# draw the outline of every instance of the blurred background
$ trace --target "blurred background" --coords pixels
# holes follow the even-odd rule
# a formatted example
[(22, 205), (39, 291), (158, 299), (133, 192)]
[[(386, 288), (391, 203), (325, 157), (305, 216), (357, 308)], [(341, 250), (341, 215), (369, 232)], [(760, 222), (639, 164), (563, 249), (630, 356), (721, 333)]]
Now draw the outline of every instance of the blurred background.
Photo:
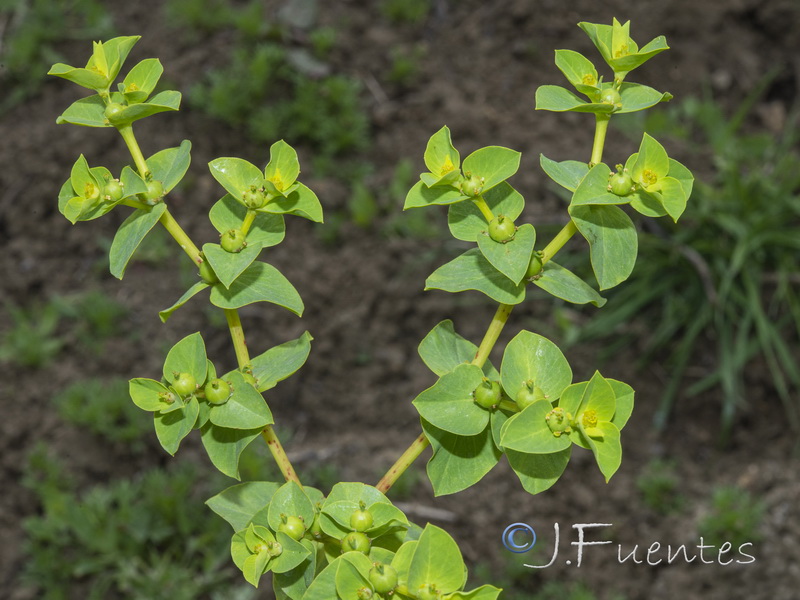
[[(192, 140), (192, 167), (169, 201), (174, 215), (198, 244), (215, 238), (206, 211), (223, 193), (205, 167), (216, 156), (238, 156), (263, 166), (271, 144), (282, 137), (299, 150), (303, 182), (316, 191), (325, 209), (324, 225), (289, 218), (286, 242), (264, 253), (296, 286), (307, 306), (302, 320), (272, 305), (257, 304), (240, 311), (253, 353), (310, 332), (315, 339), (307, 365), (268, 394), (279, 434), (303, 480), (327, 491), (338, 480), (374, 483), (420, 431), (411, 400), (435, 379), (416, 354), (417, 343), (441, 320), (451, 317), (461, 335), (478, 342), (495, 311), (479, 293), (422, 292), (427, 274), (465, 249), (447, 233), (445, 210), (401, 211), (406, 192), (422, 170), (426, 139), (446, 123), (462, 156), (484, 145), (503, 145), (523, 152), (522, 166), (511, 182), (528, 200), (524, 215), (545, 242), (565, 223), (567, 200), (538, 168), (540, 152), (555, 160), (588, 160), (594, 128), (591, 116), (533, 111), (536, 86), (566, 83), (552, 62), (554, 48), (578, 49), (600, 66), (601, 59), (576, 23), (631, 19), (631, 36), (641, 44), (664, 34), (672, 47), (635, 72), (631, 79), (674, 94), (672, 103), (612, 121), (604, 159), (612, 165), (637, 150), (643, 127), (696, 174), (695, 190), (680, 223), (639, 219), (640, 258), (629, 281), (609, 293), (605, 309), (582, 308), (537, 295), (516, 309), (495, 353), (522, 327), (543, 334), (562, 346), (578, 381), (595, 371), (631, 383), (638, 393), (634, 417), (623, 433), (624, 463), (606, 485), (588, 453), (576, 453), (560, 482), (540, 496), (526, 495), (504, 460), (475, 487), (454, 496), (434, 498), (420, 459), (389, 494), (419, 522), (431, 519), (457, 537), (470, 567), (470, 582), (506, 587), (506, 598), (593, 600), (661, 598), (795, 598), (800, 578), (800, 523), (797, 437), (800, 430), (800, 273), (800, 162), (797, 115), (800, 74), (800, 5), (794, 0), (611, 2), (396, 0), (317, 2), (310, 0), (177, 0), (132, 2), (0, 0), (0, 497), (0, 598), (271, 599), (270, 585), (253, 590), (229, 561), (229, 526), (206, 509), (203, 501), (232, 483), (212, 468), (196, 435), (172, 459), (157, 445), (150, 416), (134, 407), (126, 394), (129, 377), (155, 377), (170, 346), (199, 329), (218, 368), (234, 368), (235, 361), (223, 315), (196, 298), (162, 325), (156, 312), (172, 304), (197, 277), (191, 264), (160, 229), (148, 236), (121, 283), (109, 275), (107, 251), (126, 209), (72, 227), (57, 211), (56, 196), (78, 154), (117, 173), (130, 160), (116, 132), (55, 124), (56, 117), (83, 93), (75, 85), (43, 75), (55, 61), (83, 66), (95, 39), (141, 34), (126, 66), (158, 56), (166, 69), (159, 88), (183, 92), (182, 110), (141, 121), (136, 133), (146, 155)], [(637, 544), (689, 544), (753, 543), (754, 564), (641, 564), (617, 564), (616, 551), (590, 553), (583, 565), (531, 570), (521, 562), (548, 563), (553, 523), (613, 522), (606, 534), (627, 553)], [(504, 526), (517, 520), (535, 524), (543, 543), (520, 559), (501, 547)], [(255, 443), (242, 458), (242, 479), (279, 479), (268, 453)], [(585, 244), (575, 239), (567, 248), (569, 266), (590, 277)]]

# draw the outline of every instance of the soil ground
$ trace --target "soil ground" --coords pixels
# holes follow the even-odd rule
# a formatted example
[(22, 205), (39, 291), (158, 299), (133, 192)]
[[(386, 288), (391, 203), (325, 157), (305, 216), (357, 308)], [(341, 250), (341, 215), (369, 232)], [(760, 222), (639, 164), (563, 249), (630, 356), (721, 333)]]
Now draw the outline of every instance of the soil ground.
[[(534, 497), (525, 493), (504, 461), (473, 489), (437, 499), (425, 481), (417, 485), (411, 512), (433, 507), (453, 513), (446, 527), (458, 540), (470, 565), (486, 561), (497, 575), (509, 558), (499, 539), (509, 522), (527, 521), (544, 533), (561, 524), (561, 555), (552, 568), (527, 571), (519, 583), (533, 593), (543, 581), (580, 579), (601, 599), (736, 598), (790, 600), (800, 597), (800, 484), (794, 439), (781, 424), (775, 393), (756, 369), (748, 381), (748, 407), (739, 414), (729, 446), (718, 447), (720, 393), (680, 403), (663, 435), (650, 426), (669, 371), (657, 365), (635, 370), (636, 346), (600, 365), (604, 375), (628, 382), (637, 390), (637, 410), (623, 434), (624, 458), (620, 471), (605, 485), (588, 453), (576, 453), (563, 478), (550, 491)], [(528, 200), (525, 217), (535, 223), (558, 222), (560, 204), (537, 165), (540, 151), (557, 160), (585, 157), (591, 142), (590, 116), (533, 111), (535, 87), (562, 80), (552, 61), (552, 49), (566, 47), (596, 56), (576, 22), (631, 19), (636, 40), (665, 35), (673, 49), (650, 62), (637, 80), (671, 92), (679, 99), (709, 91), (731, 107), (758, 83), (773, 64), (782, 64), (781, 74), (755, 111), (753, 127), (779, 131), (792, 107), (800, 78), (800, 9), (794, 0), (592, 2), (502, 0), (491, 2), (437, 0), (423, 24), (391, 25), (372, 2), (319, 3), (319, 22), (337, 29), (339, 41), (329, 60), (334, 70), (363, 80), (374, 142), (368, 159), (376, 166), (371, 183), (387, 184), (398, 161), (409, 156), (420, 170), (427, 137), (447, 123), (463, 156), (480, 146), (497, 144), (523, 151), (523, 164), (513, 183)], [(47, 440), (86, 484), (128, 474), (169, 459), (157, 449), (145, 459), (130, 461), (121, 450), (108, 451), (58, 418), (49, 400), (55, 391), (74, 381), (99, 375), (152, 376), (160, 370), (164, 347), (201, 327), (211, 355), (222, 368), (234, 366), (227, 330), (209, 322), (200, 302), (190, 303), (163, 326), (155, 313), (183, 293), (176, 260), (160, 266), (134, 263), (121, 284), (97, 267), (123, 214), (72, 227), (56, 210), (56, 194), (79, 152), (92, 164), (125, 165), (125, 150), (113, 131), (54, 125), (56, 116), (79, 95), (63, 81), (48, 81), (34, 98), (0, 119), (0, 301), (28, 306), (87, 288), (101, 290), (130, 309), (130, 319), (99, 357), (71, 338), (54, 363), (41, 370), (2, 368), (0, 435), (0, 597), (32, 598), (20, 584), (22, 519), (38, 510), (30, 492), (19, 486), (25, 457), (38, 440)], [(302, 321), (263, 303), (240, 311), (254, 352), (310, 331), (315, 337), (312, 354), (300, 375), (283, 383), (269, 397), (278, 424), (292, 435), (287, 449), (301, 469), (324, 458), (337, 466), (343, 479), (373, 482), (420, 431), (411, 399), (434, 381), (416, 354), (417, 343), (439, 321), (451, 317), (462, 336), (478, 341), (495, 309), (477, 293), (422, 292), (425, 277), (458, 249), (449, 242), (382, 237), (379, 218), (372, 231), (345, 222), (335, 242), (324, 242), (316, 227), (297, 218), (289, 221), (287, 239), (266, 257), (296, 285), (307, 306)], [(267, 161), (267, 149), (242, 140), (243, 136), (194, 110), (149, 119), (136, 130), (147, 154), (189, 138), (193, 141), (192, 187), (176, 192), (169, 206), (193, 239), (213, 239), (205, 211), (220, 193), (204, 165), (215, 156), (240, 156), (258, 164)], [(765, 502), (766, 509), (752, 553), (756, 563), (720, 565), (713, 551), (691, 563), (617, 564), (616, 544), (626, 555), (638, 543), (640, 560), (651, 543), (697, 545), (697, 521), (708, 512), (713, 488), (733, 484)], [(189, 43), (168, 26), (158, 3), (144, 1), (113, 9), (119, 33), (144, 35), (131, 59), (159, 56), (176, 88), (186, 90), (225, 37)], [(654, 457), (673, 460), (689, 508), (663, 518), (643, 504), (635, 481)], [(425, 49), (414, 85), (398, 86), (385, 83), (393, 47)], [(518, 307), (498, 347), (520, 328), (557, 333), (547, 302)], [(581, 567), (563, 561), (574, 558), (572, 523), (611, 523), (603, 533), (613, 546), (588, 549)], [(327, 211), (341, 210), (347, 202), (347, 185), (304, 168), (303, 181), (317, 191)], [(590, 376), (597, 364), (598, 347), (572, 348), (566, 352), (577, 378)], [(633, 151), (629, 141), (611, 131), (607, 156)], [(86, 44), (61, 47), (72, 64), (85, 60)], [(309, 164), (315, 149), (300, 145), (301, 164)], [(0, 311), (0, 332), (11, 328), (10, 315)], [(202, 452), (198, 443), (189, 443), (186, 452)]]

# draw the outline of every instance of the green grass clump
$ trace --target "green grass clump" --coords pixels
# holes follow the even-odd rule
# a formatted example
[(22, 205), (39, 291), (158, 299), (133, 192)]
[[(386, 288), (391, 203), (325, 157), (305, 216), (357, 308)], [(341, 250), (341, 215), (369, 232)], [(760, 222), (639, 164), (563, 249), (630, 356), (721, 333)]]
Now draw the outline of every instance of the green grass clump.
[(685, 498), (680, 492), (680, 482), (675, 471), (675, 463), (671, 461), (654, 460), (646, 465), (636, 481), (636, 485), (640, 492), (645, 505), (652, 510), (662, 515), (667, 515), (681, 510), (685, 503)]
[(5, 309), (11, 321), (11, 326), (0, 339), (0, 363), (4, 362), (13, 365), (32, 368), (42, 368), (47, 366), (58, 354), (65, 343), (64, 339), (56, 334), (61, 318), (58, 308), (53, 302), (42, 305), (35, 305), (24, 308), (11, 304), (6, 304)]
[(758, 542), (762, 537), (759, 531), (759, 527), (763, 519), (765, 508), (764, 503), (754, 498), (751, 494), (735, 486), (715, 487), (711, 503), (711, 511), (698, 523), (698, 533), (704, 538), (704, 542), (718, 547), (728, 541), (734, 550), (743, 544)]

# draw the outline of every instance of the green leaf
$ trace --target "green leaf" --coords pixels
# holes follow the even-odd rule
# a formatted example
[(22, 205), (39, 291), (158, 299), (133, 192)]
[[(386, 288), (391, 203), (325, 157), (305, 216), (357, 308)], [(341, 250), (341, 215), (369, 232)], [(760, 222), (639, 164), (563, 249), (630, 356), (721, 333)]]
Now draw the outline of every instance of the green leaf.
[(193, 396), (181, 410), (173, 410), (164, 414), (156, 414), (154, 417), (155, 428), (156, 434), (161, 445), (170, 455), (174, 455), (177, 451), (182, 440), (190, 433), (197, 418), (199, 410), (199, 405), (197, 399)]
[(434, 385), (420, 393), (412, 403), (422, 418), (439, 428), (458, 435), (477, 435), (485, 429), (489, 421), (490, 413), (475, 403), (472, 393), (483, 379), (483, 372), (480, 367), (469, 364), (460, 364), (451, 372), (442, 375)]
[(490, 585), (484, 585), (470, 591), (458, 591), (453, 593), (448, 596), (448, 600), (496, 600), (503, 590)]
[(84, 156), (81, 154), (72, 167), (71, 172), (70, 180), (74, 193), (79, 196), (83, 196), (91, 189), (97, 188), (98, 192), (101, 187), (101, 183), (92, 172)]
[[(485, 218), (473, 201), (465, 201), (449, 205), (448, 214), (448, 226), (453, 236), (461, 241), (476, 242), (482, 233), (487, 231), (488, 225)], [(483, 195), (484, 200), (494, 214), (501, 214), (515, 221), (523, 211), (525, 203), (523, 197), (505, 181), (490, 190)]]
[[(419, 354), (423, 361), (438, 377), (454, 370), (458, 365), (471, 362), (477, 353), (478, 347), (455, 332), (452, 321), (444, 320), (438, 324), (427, 334), (418, 347)], [(484, 374), (491, 379), (498, 380), (500, 376), (488, 360), (484, 365), (483, 370)]]
[(454, 147), (451, 140), (451, 134), (448, 127), (444, 126), (429, 139), (424, 155), (425, 164), (433, 177), (438, 181), (447, 176), (451, 173), (455, 173), (458, 177), (460, 174), (460, 156), (458, 152)]
[(307, 527), (311, 525), (315, 516), (315, 508), (313, 504), (297, 483), (293, 481), (289, 481), (283, 485), (276, 491), (269, 504), (268, 515), (268, 522), (272, 531), (278, 531), (282, 521), (281, 515), (298, 517), (302, 519)]
[(531, 494), (535, 495), (548, 489), (559, 479), (565, 470), (571, 455), (572, 445), (559, 452), (547, 454), (530, 454), (509, 450), (505, 451), (510, 465), (518, 477), (524, 489)]
[(66, 123), (83, 126), (94, 127), (111, 127), (105, 116), (105, 103), (99, 95), (95, 95), (83, 98), (72, 103), (56, 120), (57, 125)]
[(282, 193), (290, 188), (295, 182), (300, 172), (300, 167), (296, 151), (288, 144), (283, 140), (279, 140), (272, 145), (270, 149), (270, 160), (265, 169), (265, 179), (273, 183), (278, 192)]
[(142, 102), (153, 92), (163, 72), (163, 67), (158, 58), (149, 58), (141, 61), (130, 70), (124, 79), (123, 84), (123, 92), (129, 101)]
[(569, 211), (575, 225), (590, 245), (591, 264), (601, 290), (612, 288), (627, 279), (630, 275), (635, 265), (638, 249), (638, 236), (633, 222), (624, 211), (615, 206), (572, 206)]
[(282, 548), (281, 554), (270, 561), (269, 569), (275, 573), (281, 573), (290, 571), (302, 563), (311, 554), (311, 550), (301, 543), (295, 540), (283, 532), (277, 532), (276, 537)]
[(645, 170), (649, 171), (651, 175), (659, 179), (667, 176), (670, 167), (669, 158), (666, 151), (662, 145), (647, 133), (644, 133), (637, 155), (635, 162), (631, 170), (631, 176), (635, 182), (646, 188), (653, 183), (645, 177)]
[(539, 278), (532, 281), (536, 286), (551, 294), (568, 302), (576, 304), (582, 304), (591, 303), (598, 307), (602, 307), (606, 303), (606, 299), (602, 297), (591, 287), (575, 274), (551, 260), (545, 264)]
[(336, 576), (336, 583), (337, 597), (343, 600), (362, 600), (358, 591), (365, 588), (371, 591), (372, 587), (368, 580), (368, 574), (372, 565), (369, 559), (365, 556), (358, 553), (351, 553), (355, 555), (347, 561), (343, 561), (338, 570)]
[(243, 575), (246, 581), (257, 588), (261, 577), (267, 569), (267, 565), (271, 558), (270, 554), (266, 550), (257, 554), (253, 554), (246, 558), (242, 568)]
[[(335, 484), (321, 508), (320, 523), (322, 530), (328, 535), (337, 539), (341, 538), (352, 530), (349, 526), (349, 515), (345, 522), (340, 525), (337, 519), (343, 519), (342, 515), (337, 515), (337, 508), (341, 508), (342, 504), (357, 508), (362, 503), (369, 508), (376, 503), (391, 503), (388, 498), (374, 487), (358, 482), (342, 482)], [(328, 515), (329, 507), (334, 516)]]
[(123, 199), (125, 199), (140, 193), (146, 193), (147, 189), (147, 183), (132, 169), (128, 166), (124, 166), (122, 170), (121, 175), (119, 179), (123, 187)]
[(674, 222), (677, 222), (679, 218), (683, 213), (687, 204), (687, 199), (684, 192), (684, 189), (680, 181), (672, 177), (664, 177), (659, 180), (657, 184), (659, 188), (659, 194), (662, 204), (667, 212)]
[(477, 150), (465, 158), (462, 169), (466, 176), (479, 176), (482, 180), (481, 188), (484, 193), (490, 190), (516, 173), (519, 167), (521, 156), (520, 152), (508, 148), (497, 146), (489, 146)]
[(622, 453), (619, 430), (612, 422), (598, 422), (597, 427), (602, 433), (602, 440), (595, 439), (587, 436), (585, 438), (588, 442), (606, 482), (608, 482), (613, 475), (618, 469), (621, 463)]
[(690, 170), (686, 168), (682, 163), (670, 158), (669, 161), (669, 169), (668, 176), (677, 179), (680, 183), (683, 189), (685, 197), (688, 200), (692, 193), (694, 178)]
[[(285, 237), (285, 225), (283, 216), (258, 211), (247, 234), (247, 244), (260, 243), (265, 248), (274, 246), (280, 243)], [(209, 213), (209, 219), (219, 233), (224, 233), (232, 229), (240, 229), (247, 214), (247, 208), (230, 194), (226, 194), (223, 198), (214, 204)]]
[(348, 553), (337, 558), (328, 564), (314, 579), (303, 596), (301, 600), (338, 600), (338, 596), (336, 590), (336, 576), (340, 565), (344, 562), (349, 562), (350, 555), (355, 553)]
[(569, 364), (563, 354), (553, 342), (537, 334), (524, 330), (518, 333), (506, 346), (501, 367), (502, 384), (506, 393), (511, 399), (515, 399), (522, 388), (530, 381), (540, 388), (550, 402), (554, 402), (572, 381), (572, 374)]
[(626, 383), (611, 379), (606, 379), (613, 389), (615, 397), (615, 405), (616, 409), (613, 418), (611, 422), (620, 430), (624, 427), (633, 411), (634, 399), (634, 391), (632, 387)]
[(303, 596), (314, 580), (317, 565), (316, 561), (317, 557), (311, 542), (307, 540), (301, 540), (301, 542), (310, 552), (309, 556), (299, 565), (293, 569), (282, 573), (275, 573), (273, 576), (273, 590), (276, 596), (276, 600), (301, 600)]
[(438, 590), (446, 594), (462, 589), (466, 581), (466, 569), (461, 552), (457, 544), (449, 534), (442, 529), (429, 523), (424, 529), (418, 541), (411, 561), (407, 586), (409, 590), (417, 590), (421, 586), (431, 583), (435, 583)]
[(272, 424), (274, 420), (271, 412), (263, 397), (253, 386), (246, 382), (242, 374), (236, 370), (228, 375), (233, 391), (228, 401), (223, 404), (212, 406), (210, 413), (210, 421), (219, 427), (243, 430), (250, 430)]
[(226, 475), (235, 479), (239, 480), (239, 472), (238, 465), (241, 454), (248, 445), (261, 434), (262, 428), (251, 430), (232, 429), (220, 427), (208, 422), (201, 429), (201, 439), (210, 459), (216, 468)]
[(262, 249), (262, 245), (258, 242), (251, 242), (238, 253), (227, 252), (219, 244), (207, 243), (203, 245), (203, 253), (206, 259), (224, 287), (229, 288), (233, 282), (243, 271), (253, 263), (260, 253)]
[(221, 157), (213, 160), (208, 164), (211, 174), (223, 188), (240, 203), (244, 194), (252, 186), (261, 187), (264, 183), (264, 173), (257, 167), (244, 159), (233, 157)]
[(172, 381), (174, 373), (189, 372), (201, 386), (205, 381), (207, 372), (207, 357), (204, 343), (200, 333), (196, 332), (185, 337), (173, 346), (168, 353), (163, 366), (163, 378), (168, 382)]
[[(119, 36), (102, 43), (102, 52), (104, 53), (108, 71), (108, 81), (111, 82), (116, 78), (133, 46), (137, 43), (141, 36)], [(90, 59), (89, 64), (93, 63)]]
[(530, 454), (549, 454), (561, 451), (569, 447), (572, 443), (568, 435), (564, 434), (557, 436), (551, 431), (547, 424), (546, 417), (553, 407), (551, 403), (545, 400), (539, 400), (530, 405), (519, 413), (508, 419), (501, 429), (501, 446), (505, 449)]
[(147, 164), (153, 179), (161, 182), (165, 194), (172, 190), (184, 176), (190, 164), (191, 141), (187, 140), (183, 140), (179, 147), (166, 149), (158, 152), (146, 160)]
[(504, 243), (500, 243), (493, 240), (487, 235), (479, 235), (477, 241), (481, 254), (499, 271), (515, 284), (519, 284), (525, 276), (533, 251), (536, 239), (536, 234), (533, 226), (526, 223), (518, 228), (513, 239)]
[(129, 393), (134, 404), (141, 409), (150, 412), (157, 412), (169, 408), (169, 404), (161, 400), (161, 394), (169, 393), (168, 388), (161, 383), (152, 379), (140, 378), (135, 378), (130, 380), (129, 385)]
[(587, 95), (597, 91), (598, 79), (597, 71), (591, 61), (579, 53), (571, 50), (555, 50), (555, 64), (573, 86), (580, 92)]
[(582, 179), (571, 200), (570, 207), (586, 205), (605, 205), (626, 204), (631, 200), (627, 197), (622, 197), (614, 194), (608, 191), (609, 179), (611, 172), (608, 166), (603, 163), (599, 163), (588, 171), (588, 174)]
[(318, 223), (323, 223), (323, 214), (322, 207), (318, 198), (315, 193), (302, 183), (297, 183), (295, 189), (285, 197), (277, 197), (270, 200), (259, 212), (264, 212), (276, 214), (291, 214), (305, 218)]
[(433, 487), (435, 496), (451, 494), (461, 491), (473, 485), (482, 479), (498, 462), (502, 453), (494, 444), (489, 427), (477, 435), (471, 436), (456, 435), (435, 427), (423, 419), (421, 423), (426, 436), (431, 443), (433, 454), (427, 465), (427, 473)]
[(403, 210), (411, 208), (428, 206), (433, 204), (440, 205), (447, 205), (467, 199), (467, 196), (462, 195), (461, 191), (453, 187), (445, 186), (428, 187), (423, 181), (419, 181), (411, 188), (406, 197)]
[(485, 294), (494, 300), (506, 304), (517, 304), (523, 301), (525, 297), (525, 285), (514, 283), (490, 264), (482, 255), (479, 249), (473, 248), (446, 264), (440, 267), (426, 279), (425, 289), (439, 289), (449, 292), (459, 292), (469, 290), (476, 290)]
[(160, 203), (150, 208), (138, 209), (131, 213), (120, 226), (113, 239), (109, 253), (110, 273), (116, 277), (122, 279), (129, 262), (142, 241), (159, 220), (167, 208), (165, 204)]
[(50, 69), (47, 74), (63, 78), (83, 87), (96, 91), (105, 90), (108, 86), (109, 81), (107, 76), (96, 71), (85, 68), (78, 68), (62, 63), (56, 63)]
[(622, 84), (619, 90), (622, 106), (616, 114), (622, 114), (635, 112), (647, 109), (661, 102), (666, 102), (674, 98), (669, 92), (660, 92), (650, 87), (638, 84), (626, 82)]
[(576, 112), (586, 112), (602, 114), (608, 114), (614, 112), (615, 108), (613, 105), (604, 103), (587, 103), (573, 93), (563, 87), (551, 85), (542, 85), (537, 89), (535, 97), (536, 103), (535, 110), (547, 110), (557, 112), (573, 111)]
[(581, 181), (589, 171), (588, 165), (582, 162), (571, 160), (556, 162), (540, 154), (540, 165), (543, 171), (554, 181), (561, 186), (572, 192), (576, 190)]
[(254, 262), (227, 289), (220, 283), (212, 286), (210, 299), (211, 303), (223, 309), (233, 309), (257, 302), (264, 301), (282, 306), (300, 316), (304, 309), (302, 300), (292, 284), (273, 266), (263, 262)]
[(206, 282), (199, 281), (192, 286), (170, 307), (159, 312), (159, 316), (162, 322), (166, 322), (175, 311), (181, 307), (199, 292), (210, 287)]
[(262, 392), (273, 388), (279, 382), (287, 378), (298, 370), (305, 362), (310, 352), (310, 343), (314, 338), (306, 331), (298, 338), (272, 348), (252, 359), (250, 365), (252, 372), (258, 383), (258, 390)]
[(150, 102), (141, 102), (132, 104), (123, 108), (115, 118), (114, 122), (117, 126), (128, 125), (140, 119), (162, 112), (179, 110), (181, 100), (181, 96), (180, 92), (174, 91), (162, 91), (151, 98)]
[(205, 501), (209, 508), (229, 523), (235, 531), (245, 529), (251, 521), (254, 515), (269, 504), (273, 495), (280, 487), (278, 483), (272, 482), (255, 481), (234, 485)]

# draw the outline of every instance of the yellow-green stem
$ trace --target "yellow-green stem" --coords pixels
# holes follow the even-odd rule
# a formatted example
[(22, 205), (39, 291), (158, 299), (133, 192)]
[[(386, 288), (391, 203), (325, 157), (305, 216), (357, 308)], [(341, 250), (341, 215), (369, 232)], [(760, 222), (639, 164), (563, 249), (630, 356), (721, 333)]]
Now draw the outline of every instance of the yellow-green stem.
[(126, 126), (118, 128), (118, 130), (126, 144), (137, 168), (142, 178), (145, 178), (149, 170), (143, 155), (136, 139), (131, 125), (126, 125)]
[(200, 255), (200, 251), (170, 213), (167, 208), (159, 219), (164, 227), (197, 266), (204, 261)]
[(246, 237), (249, 230), (252, 225), (257, 214), (255, 210), (248, 209), (242, 224), (241, 230)]
[(596, 127), (590, 162), (590, 167), (600, 163), (602, 158), (605, 140), (611, 115), (596, 113)]
[(274, 459), (286, 481), (293, 481), (302, 487), (301, 483), (279, 440), (271, 426), (268, 426), (260, 433), (266, 442), (271, 453)]
[(566, 224), (546, 247), (542, 251), (541, 261), (543, 265), (551, 259), (569, 240), (577, 232), (577, 228), (574, 222), (571, 220)]
[(513, 305), (500, 304), (488, 328), (473, 360), (472, 364), (482, 368), (485, 363), (501, 332), (507, 321), (510, 314), (513, 309)]
[(239, 315), (238, 310), (234, 309), (224, 309), (225, 314), (231, 337), (233, 342), (238, 365), (242, 368), (248, 365), (250, 361), (249, 353), (245, 339), (242, 324)]
[[(261, 433), (275, 461), (286, 481), (293, 481), (302, 486), (302, 485), (272, 426), (268, 424)], [(243, 368), (251, 362), (240, 318), (237, 309), (225, 309), (224, 311), (232, 339), (239, 368)]]
[(495, 217), (492, 211), (482, 196), (479, 196), (475, 198), (474, 197), (473, 201), (480, 211), (489, 224)]
[(512, 412), (519, 412), (519, 407), (516, 403), (509, 400), (502, 400), (498, 406), (500, 409)]
[(144, 209), (149, 208), (149, 206), (141, 202), (134, 200), (129, 199), (121, 202), (121, 204), (137, 209)]
[(388, 491), (395, 482), (420, 455), (424, 449), (428, 447), (430, 443), (424, 433), (421, 433), (416, 439), (387, 472), (375, 487), (379, 490), (384, 493)]

